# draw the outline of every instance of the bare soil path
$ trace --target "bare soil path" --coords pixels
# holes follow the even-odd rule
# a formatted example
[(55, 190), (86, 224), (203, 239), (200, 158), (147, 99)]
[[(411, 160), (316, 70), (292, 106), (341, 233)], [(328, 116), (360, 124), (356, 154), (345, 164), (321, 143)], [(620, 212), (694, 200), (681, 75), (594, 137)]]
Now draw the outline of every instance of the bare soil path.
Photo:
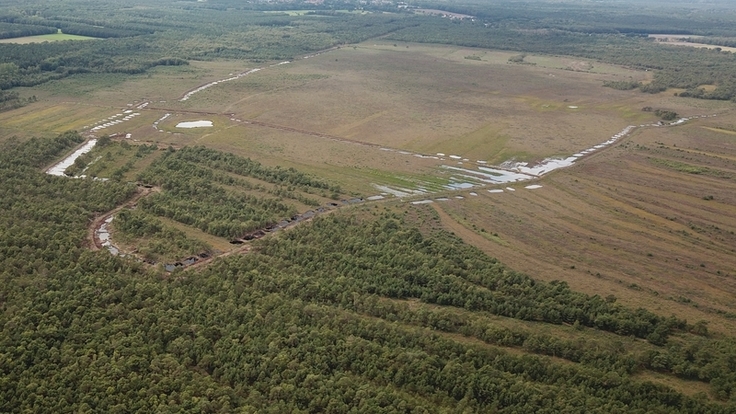
[(106, 213), (95, 218), (90, 224), (88, 228), (87, 243), (90, 249), (94, 251), (102, 249), (102, 243), (96, 235), (96, 232), (105, 221), (111, 216), (126, 208), (134, 206), (140, 199), (152, 193), (159, 192), (162, 190), (158, 187), (154, 187), (150, 188), (139, 186), (134, 196), (123, 204)]

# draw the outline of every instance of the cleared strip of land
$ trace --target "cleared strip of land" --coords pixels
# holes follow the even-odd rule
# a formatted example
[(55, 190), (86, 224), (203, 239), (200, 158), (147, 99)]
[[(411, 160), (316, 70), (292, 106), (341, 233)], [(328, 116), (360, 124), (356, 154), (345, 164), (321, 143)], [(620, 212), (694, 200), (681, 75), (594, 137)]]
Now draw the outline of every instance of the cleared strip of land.
[(76, 40), (92, 40), (99, 39), (94, 37), (82, 36), (59, 33), (55, 34), (41, 35), (15, 38), (4, 39), (0, 39), (0, 43), (27, 44), (32, 43), (53, 42), (57, 41)]

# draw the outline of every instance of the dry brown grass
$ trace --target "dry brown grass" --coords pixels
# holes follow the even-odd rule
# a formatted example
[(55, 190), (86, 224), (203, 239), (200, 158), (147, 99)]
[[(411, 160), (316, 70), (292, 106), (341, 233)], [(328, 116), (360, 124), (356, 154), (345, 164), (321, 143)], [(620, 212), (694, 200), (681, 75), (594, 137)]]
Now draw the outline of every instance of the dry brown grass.
[[(703, 127), (714, 128), (728, 120), (711, 118), (680, 127), (642, 130), (618, 146), (588, 159), (573, 168), (556, 173), (541, 181), (544, 187), (536, 190), (520, 189), (513, 193), (492, 194), (435, 204), (448, 228), (513, 268), (537, 277), (567, 281), (573, 288), (593, 294), (613, 294), (628, 305), (644, 307), (665, 315), (674, 314), (694, 322), (701, 319), (711, 321), (711, 328), (725, 333), (734, 331), (736, 308), (733, 299), (736, 294), (736, 162), (736, 141), (731, 134), (714, 132)], [(481, 235), (496, 233), (504, 243), (496, 243)]]
[[(30, 90), (43, 98), (37, 104), (1, 115), (14, 121), (2, 124), (17, 131), (44, 131), (48, 133), (82, 127), (132, 104), (151, 102), (139, 118), (103, 131), (107, 133), (131, 133), (136, 140), (176, 146), (200, 143), (260, 159), (268, 163), (296, 166), (346, 179), (355, 191), (368, 191), (375, 176), (397, 174), (419, 176), (436, 175), (437, 162), (377, 151), (375, 145), (431, 154), (440, 152), (499, 163), (510, 158), (534, 160), (551, 155), (568, 154), (596, 143), (629, 123), (652, 118), (638, 110), (660, 98), (601, 88), (602, 80), (623, 77), (647, 77), (646, 72), (635, 72), (616, 67), (554, 57), (528, 56), (549, 66), (512, 65), (507, 62), (512, 53), (453, 47), (406, 44), (396, 45), (377, 43), (339, 49), (305, 60), (263, 69), (240, 79), (212, 87), (183, 102), (177, 100), (185, 92), (203, 84), (256, 66), (241, 62), (195, 62), (188, 67), (158, 68), (149, 75), (129, 77), (74, 77)], [(175, 129), (175, 121), (205, 119), (215, 121), (215, 128), (186, 130)], [(570, 65), (595, 66), (601, 73), (574, 72), (563, 69)], [(318, 133), (373, 145), (364, 146), (317, 137)], [(156, 130), (150, 125), (167, 112), (175, 114)], [(71, 119), (59, 124), (47, 115), (48, 110)], [(257, 120), (262, 126), (233, 121), (229, 114), (242, 121)], [(470, 54), (481, 55), (481, 62), (463, 58)], [(222, 115), (197, 116), (193, 111), (204, 111)]]
[[(600, 75), (518, 66), (492, 60), (484, 62), (457, 59), (456, 48), (433, 48), (429, 50), (400, 47), (391, 49), (367, 46), (345, 48), (308, 60), (253, 74), (249, 81), (255, 84), (251, 91), (238, 91), (239, 104), (227, 106), (241, 117), (339, 136), (366, 142), (425, 153), (442, 152), (501, 162), (508, 153), (534, 158), (572, 151), (597, 141), (599, 137), (624, 125), (617, 110), (609, 102), (629, 99), (630, 94), (600, 88)], [(302, 83), (282, 86), (287, 73), (294, 79), (302, 77)], [(579, 106), (582, 110), (570, 111), (567, 103)], [(448, 52), (446, 57), (437, 56), (438, 50)]]

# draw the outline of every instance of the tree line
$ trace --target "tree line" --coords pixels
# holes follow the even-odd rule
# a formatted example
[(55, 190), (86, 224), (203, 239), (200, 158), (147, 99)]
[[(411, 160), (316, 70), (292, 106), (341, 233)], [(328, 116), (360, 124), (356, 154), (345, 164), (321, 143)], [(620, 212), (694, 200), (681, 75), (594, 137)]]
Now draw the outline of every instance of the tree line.
[(0, 39), (14, 38), (19, 37), (32, 36), (57, 33), (57, 29), (49, 27), (31, 25), (8, 23), (0, 19)]
[[(67, 34), (103, 38), (129, 37), (153, 33), (153, 30), (147, 30), (133, 29), (122, 27), (105, 27), (106, 23), (102, 21), (88, 23), (84, 22), (76, 21), (72, 18), (43, 18), (35, 17), (31, 18), (19, 16), (0, 16), (0, 22), (4, 22), (4, 26), (0, 26), (0, 30), (6, 26), (9, 28), (17, 27), (28, 32), (32, 30), (38, 32), (37, 34), (51, 34), (56, 33), (60, 29)], [(21, 36), (30, 36), (34, 34), (24, 34)], [(19, 36), (10, 36), (13, 37), (21, 37)]]
[[(298, 213), (296, 208), (283, 200), (284, 197), (305, 202), (310, 205), (319, 204), (316, 200), (303, 195), (303, 191), (314, 192), (339, 191), (339, 187), (330, 185), (323, 181), (300, 172), (292, 168), (266, 167), (257, 162), (231, 154), (213, 150), (198, 146), (169, 151), (164, 154), (138, 176), (139, 181), (151, 185), (161, 186), (164, 191), (141, 200), (139, 204), (142, 210), (153, 215), (167, 217), (219, 237), (236, 238), (252, 231), (265, 228), (282, 220), (290, 218)], [(265, 185), (246, 179), (246, 176), (278, 186), (270, 190)], [(275, 197), (255, 195), (254, 191), (264, 194), (272, 193)]]

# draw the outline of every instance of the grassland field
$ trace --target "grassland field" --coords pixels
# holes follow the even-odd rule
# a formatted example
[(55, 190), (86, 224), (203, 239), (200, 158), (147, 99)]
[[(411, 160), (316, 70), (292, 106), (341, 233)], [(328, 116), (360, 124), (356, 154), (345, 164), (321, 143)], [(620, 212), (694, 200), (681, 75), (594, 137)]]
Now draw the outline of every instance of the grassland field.
[[(733, 103), (675, 98), (671, 91), (656, 95), (602, 88), (603, 80), (649, 80), (652, 73), (590, 61), (555, 56), (527, 55), (523, 65), (508, 62), (516, 53), (467, 48), (370, 41), (277, 66), (240, 61), (191, 62), (190, 66), (157, 68), (142, 76), (80, 75), (20, 91), (24, 96), (37, 95), (39, 102), (0, 115), (1, 136), (50, 136), (68, 129), (87, 129), (97, 121), (129, 109), (142, 115), (96, 134), (131, 134), (130, 143), (154, 143), (164, 146), (204, 145), (255, 159), (267, 165), (292, 166), (341, 185), (348, 193), (370, 197), (381, 192), (376, 185), (416, 190), (424, 187), (439, 195), (464, 197), (411, 208), (436, 210), (440, 224), (513, 268), (545, 280), (565, 280), (576, 290), (604, 296), (612, 294), (623, 304), (645, 307), (661, 314), (708, 321), (713, 332), (736, 331), (736, 307), (734, 303), (736, 267), (736, 117)], [(718, 117), (693, 120), (681, 126), (640, 128), (612, 147), (535, 182), (543, 188), (526, 190), (528, 183), (507, 185), (518, 190), (490, 193), (491, 185), (454, 192), (442, 187), (451, 180), (444, 160), (412, 156), (442, 153), (495, 164), (510, 160), (533, 162), (555, 156), (564, 157), (604, 141), (625, 127), (658, 121), (652, 113), (640, 110), (647, 106), (675, 111), (683, 116), (714, 114)], [(179, 100), (186, 91), (260, 66), (264, 70), (205, 89), (186, 101)], [(180, 129), (175, 126), (181, 121), (212, 120), (213, 128)], [(208, 238), (208, 243), (226, 247), (226, 241)], [(388, 197), (389, 203), (407, 204), (396, 197)], [(154, 128), (152, 124), (168, 113), (172, 114)]]
[[(592, 293), (610, 292), (621, 302), (691, 319), (710, 321), (712, 329), (726, 333), (735, 329), (733, 300), (734, 290), (736, 231), (734, 138), (728, 134), (710, 132), (700, 125), (692, 124), (667, 131), (653, 129), (642, 132), (607, 152), (599, 154), (572, 168), (555, 174), (540, 182), (544, 187), (531, 191), (508, 192), (437, 204), (445, 223), (455, 231), (512, 267), (549, 280), (564, 279), (576, 289)], [(477, 236), (491, 233), (504, 243), (490, 241)]]
[(98, 38), (92, 37), (75, 35), (60, 33), (51, 34), (32, 36), (20, 37), (16, 38), (0, 39), (0, 43), (5, 43), (24, 44), (35, 43), (50, 42), (75, 40), (93, 40)]

